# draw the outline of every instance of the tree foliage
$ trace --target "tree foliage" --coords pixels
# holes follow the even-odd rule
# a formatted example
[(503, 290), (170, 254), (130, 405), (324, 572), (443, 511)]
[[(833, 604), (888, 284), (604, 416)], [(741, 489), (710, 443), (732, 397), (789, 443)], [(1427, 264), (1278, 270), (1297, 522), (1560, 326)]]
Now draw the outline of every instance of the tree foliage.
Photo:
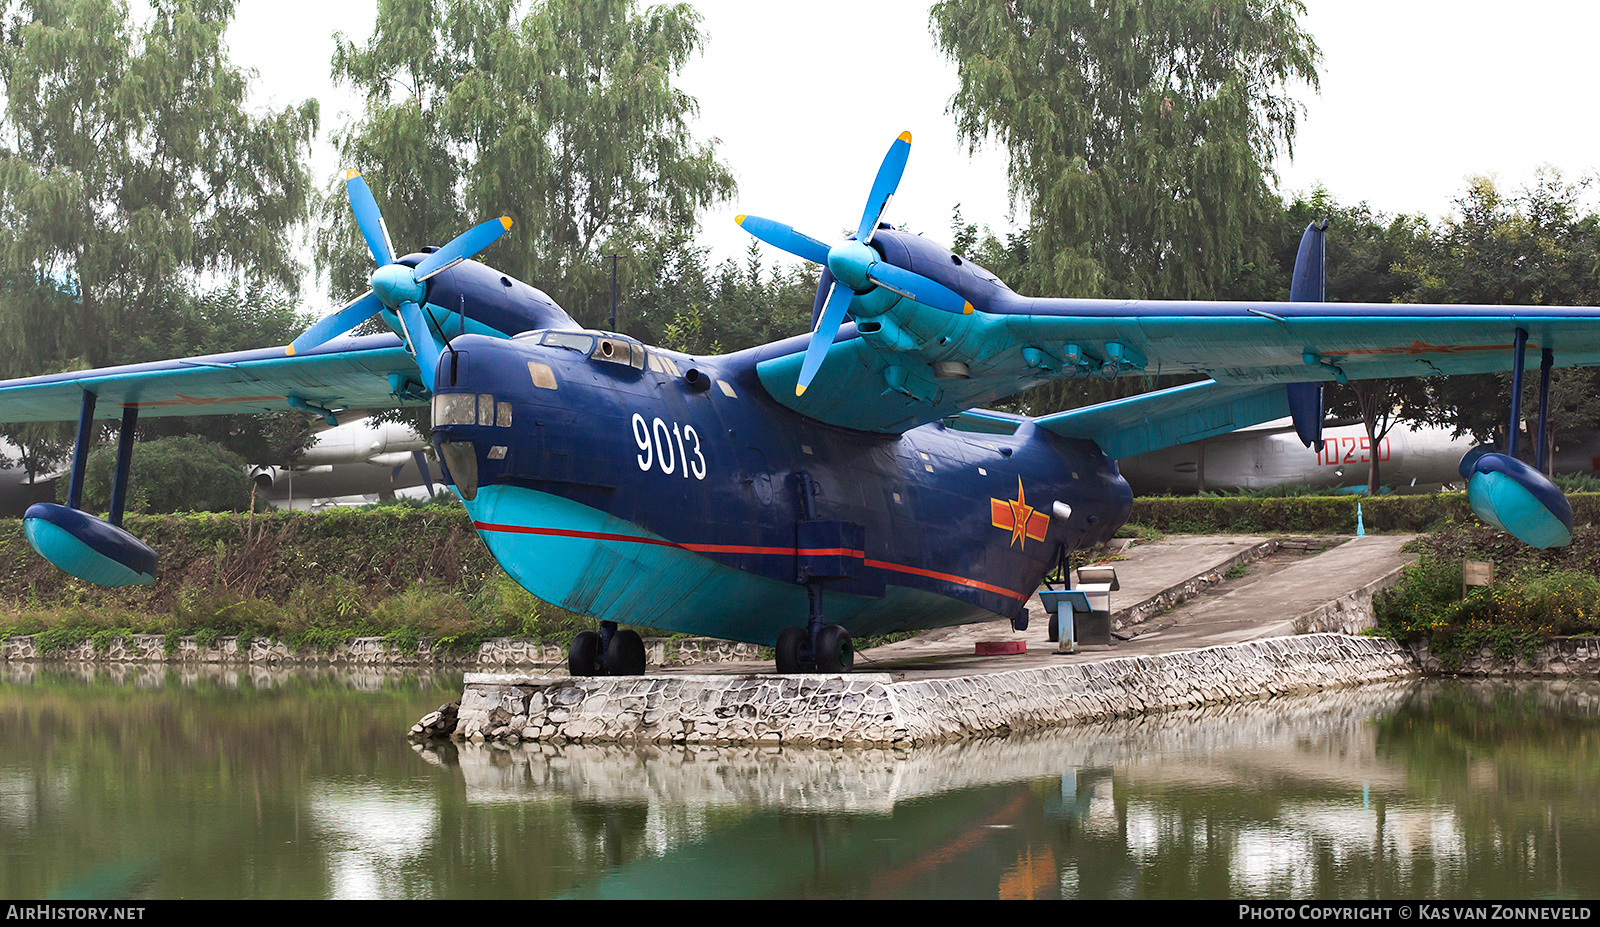
[[(612, 252), (638, 259), (670, 254), (657, 239), (692, 225), (698, 211), (733, 194), (733, 179), (709, 146), (692, 139), (687, 127), (698, 106), (672, 82), (703, 42), (698, 15), (685, 4), (638, 9), (633, 0), (543, 0), (522, 13), (511, 0), (382, 0), (373, 37), (363, 48), (341, 40), (333, 62), (335, 76), (365, 94), (366, 112), (338, 138), (344, 161), (368, 175), (400, 249), (443, 243), (482, 217), (508, 214), (517, 225), (485, 257), (495, 265), (552, 293), (580, 322), (602, 324), (609, 312), (609, 264), (600, 257)], [(362, 290), (371, 267), (339, 190), (322, 204), (327, 231), (318, 236), (318, 260), (341, 290)]]
[[(128, 486), (127, 513), (160, 514), (188, 511), (245, 511), (251, 505), (251, 487), (244, 459), (218, 444), (194, 435), (143, 441), (135, 445), (133, 466)], [(91, 453), (83, 489), (83, 504), (86, 511), (108, 511), (117, 447), (112, 444), (100, 446)], [(67, 480), (58, 480), (57, 498), (65, 503)]]
[(243, 109), (249, 75), (230, 65), (221, 38), (234, 9), (231, 0), (157, 0), (145, 25), (134, 29), (122, 4), (111, 0), (27, 0), (9, 14), (0, 66), (6, 98), (0, 129), (0, 246), (7, 284), (1, 329), (8, 376), (145, 359), (132, 352), (147, 343), (151, 309), (197, 291), (217, 275), (240, 275), (294, 292), (300, 276), (290, 232), (303, 220), (310, 186), (302, 163), (318, 118), (315, 100), (258, 118)]
[[(1505, 194), (1490, 178), (1476, 177), (1456, 203), (1458, 214), (1423, 229), (1394, 272), (1406, 286), (1405, 301), (1468, 304), (1593, 305), (1600, 296), (1600, 217), (1583, 206), (1586, 183), (1568, 183), (1558, 173), (1546, 172), (1519, 194)], [(1511, 390), (1509, 374), (1433, 377), (1426, 382), (1428, 408), (1419, 418), (1503, 447), (1507, 436)], [(1560, 434), (1600, 427), (1600, 380), (1590, 368), (1556, 370), (1552, 377), (1548, 442), (1552, 448)], [(1523, 426), (1531, 433), (1537, 420), (1538, 354), (1533, 352), (1524, 381)], [(1559, 363), (1562, 345), (1552, 345)], [(1521, 442), (1532, 456), (1532, 440)]]
[[(5, 97), (0, 129), (0, 376), (10, 377), (258, 346), (283, 340), (298, 323), (281, 295), (297, 290), (301, 269), (293, 256), (294, 232), (304, 219), (310, 187), (303, 163), (318, 120), (315, 100), (259, 117), (244, 110), (249, 74), (230, 64), (222, 38), (234, 8), (232, 0), (156, 0), (138, 26), (118, 0), (26, 0), (6, 5), (0, 71)], [(42, 469), (64, 446), (52, 425), (9, 429), (32, 469)], [(249, 424), (219, 423), (212, 430), (250, 431)]]
[(951, 105), (962, 137), (973, 147), (995, 138), (1009, 151), (1012, 200), (1026, 207), (1031, 225), (1031, 256), (1015, 285), (1064, 295), (1199, 298), (1217, 295), (1245, 264), (1266, 259), (1263, 242), (1274, 212), (1272, 163), (1279, 149), (1291, 146), (1300, 107), (1287, 91), (1298, 82), (1317, 84), (1318, 49), (1297, 22), (1304, 9), (1298, 0), (1217, 0), (1203, 4), (1151, 0), (946, 0), (933, 6), (931, 19), (938, 46), (957, 66), (960, 85)]

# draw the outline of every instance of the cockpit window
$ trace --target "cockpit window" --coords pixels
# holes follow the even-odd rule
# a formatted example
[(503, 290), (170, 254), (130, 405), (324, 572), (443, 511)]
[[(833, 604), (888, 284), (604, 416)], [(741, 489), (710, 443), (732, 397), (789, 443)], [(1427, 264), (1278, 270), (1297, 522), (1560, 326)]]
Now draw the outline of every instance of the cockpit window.
[(548, 346), (554, 346), (566, 348), (586, 354), (594, 347), (594, 336), (580, 332), (551, 331), (545, 334), (542, 344)]

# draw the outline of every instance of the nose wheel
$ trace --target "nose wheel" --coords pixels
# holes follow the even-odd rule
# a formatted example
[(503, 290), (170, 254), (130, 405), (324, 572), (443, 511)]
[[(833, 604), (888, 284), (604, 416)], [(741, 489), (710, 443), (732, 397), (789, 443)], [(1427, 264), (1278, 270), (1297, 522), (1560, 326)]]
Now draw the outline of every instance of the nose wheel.
[(618, 629), (614, 622), (602, 622), (600, 632), (585, 630), (575, 635), (569, 646), (568, 665), (570, 676), (641, 676), (646, 670), (646, 655), (642, 639), (639, 634), (629, 629)]

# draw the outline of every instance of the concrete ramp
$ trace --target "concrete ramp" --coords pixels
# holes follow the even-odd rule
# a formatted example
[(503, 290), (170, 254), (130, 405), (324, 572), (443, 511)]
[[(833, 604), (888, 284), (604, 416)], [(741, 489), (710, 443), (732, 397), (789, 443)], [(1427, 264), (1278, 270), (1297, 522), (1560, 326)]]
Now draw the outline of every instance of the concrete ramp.
[(1242, 576), (1222, 584), (1143, 622), (1131, 640), (1116, 645), (1120, 654), (1168, 652), (1321, 631), (1356, 634), (1372, 626), (1371, 599), (1374, 593), (1393, 584), (1412, 557), (1399, 549), (1415, 535), (1371, 535), (1347, 540), (1321, 552), (1289, 562), (1269, 571), (1264, 563), (1258, 572), (1247, 568)]
[[(1113, 630), (1127, 639), (1074, 655), (1060, 655), (1048, 640), (1047, 615), (1036, 596), (1029, 601), (1030, 628), (1016, 633), (1005, 620), (942, 630), (859, 653), (856, 669), (907, 674), (907, 679), (1004, 671), (1048, 662), (1105, 660), (1125, 656), (1166, 653), (1317, 631), (1357, 633), (1371, 626), (1371, 594), (1393, 583), (1410, 557), (1399, 550), (1414, 535), (1376, 535), (1355, 539), (1335, 537), (1307, 539), (1299, 543), (1256, 537), (1173, 537), (1131, 547), (1115, 563), (1121, 589), (1112, 595)], [(1014, 656), (976, 656), (973, 647), (978, 641), (1026, 640), (1028, 653)]]

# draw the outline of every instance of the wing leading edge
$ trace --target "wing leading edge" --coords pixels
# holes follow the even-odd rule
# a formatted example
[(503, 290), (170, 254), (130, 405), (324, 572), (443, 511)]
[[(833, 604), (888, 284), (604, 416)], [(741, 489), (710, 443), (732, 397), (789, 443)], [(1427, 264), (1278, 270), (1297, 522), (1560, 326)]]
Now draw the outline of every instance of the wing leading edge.
[(326, 414), (352, 409), (370, 409), (422, 404), (427, 399), (418, 382), (416, 363), (397, 336), (387, 334), (335, 340), (312, 350), (288, 357), (280, 347), (64, 373), (8, 381), (0, 385), (0, 422), (63, 421), (78, 419), (85, 391), (97, 395), (97, 415), (107, 418), (130, 406), (137, 406), (141, 417), (156, 416), (250, 414), (297, 409)]

